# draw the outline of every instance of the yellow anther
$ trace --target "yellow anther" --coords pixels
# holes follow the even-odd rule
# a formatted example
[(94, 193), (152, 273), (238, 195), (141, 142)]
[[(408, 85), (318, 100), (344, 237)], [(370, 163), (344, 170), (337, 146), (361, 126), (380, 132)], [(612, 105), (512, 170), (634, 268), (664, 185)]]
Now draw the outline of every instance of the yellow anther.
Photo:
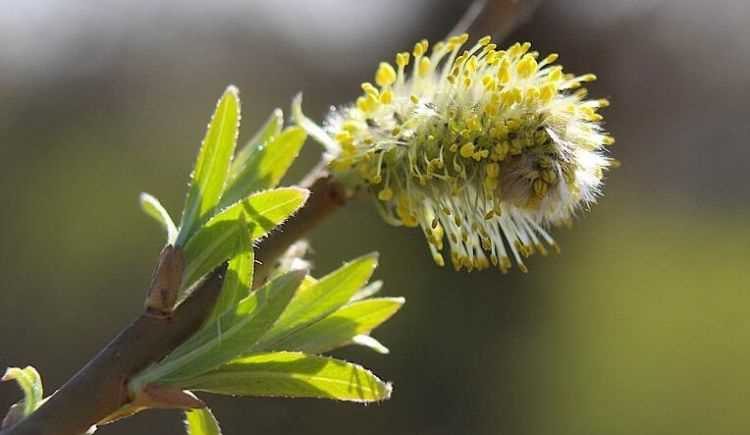
[(547, 83), (541, 87), (540, 94), (540, 98), (543, 103), (547, 103), (551, 101), (555, 96), (557, 92), (556, 87), (553, 83)]
[(588, 82), (597, 80), (597, 76), (594, 74), (588, 73), (590, 74), (585, 74), (577, 78), (577, 81), (584, 82)]
[(391, 188), (386, 187), (385, 189), (381, 190), (378, 194), (378, 198), (382, 201), (389, 201), (393, 198), (394, 194)]
[(482, 82), (484, 86), (487, 91), (491, 91), (494, 90), (495, 84), (495, 80), (491, 75), (487, 74), (485, 74), (482, 78)]
[(477, 42), (477, 45), (482, 46), (488, 45), (491, 42), (492, 38), (492, 37), (488, 35), (483, 37)]
[(465, 158), (469, 158), (472, 157), (475, 149), (475, 147), (473, 143), (467, 143), (463, 145), (462, 145), (460, 149), (460, 155)]
[(388, 86), (395, 82), (397, 77), (396, 71), (394, 69), (389, 63), (385, 62), (381, 62), (377, 70), (375, 77), (375, 81), (379, 86), (383, 87)]
[(538, 87), (531, 87), (526, 90), (526, 98), (527, 102), (532, 103), (536, 102), (540, 97), (540, 91)]
[(488, 157), (489, 155), (489, 151), (487, 150), (478, 150), (480, 151), (476, 151), (472, 154), (472, 158), (477, 161), (481, 161), (483, 159)]
[(429, 58), (425, 57), (420, 60), (418, 73), (420, 77), (426, 77), (430, 71), (430, 67), (431, 63)]
[(351, 143), (353, 139), (353, 138), (349, 131), (343, 130), (336, 133), (335, 138), (338, 142), (343, 143)]
[(445, 266), (445, 262), (443, 257), (440, 253), (437, 253), (433, 254), (433, 259), (436, 264), (440, 267), (444, 267)]
[(615, 138), (611, 136), (604, 136), (603, 140), (601, 141), (606, 145), (611, 145), (615, 143)]
[(553, 63), (558, 60), (559, 56), (559, 54), (555, 53), (551, 53), (542, 60), (541, 64), (546, 65), (552, 64)]
[(414, 57), (419, 57), (423, 56), (426, 52), (429, 46), (429, 42), (425, 39), (424, 39), (415, 44), (415, 46), (413, 52)]
[(410, 53), (408, 52), (401, 52), (396, 55), (396, 65), (402, 68), (409, 64), (410, 57)]
[(353, 133), (359, 130), (359, 126), (357, 122), (353, 120), (347, 120), (342, 123), (342, 129), (347, 131), (351, 133)]
[(464, 74), (473, 74), (476, 70), (478, 66), (478, 61), (477, 57), (472, 55), (473, 56), (470, 56), (466, 64)]
[(537, 73), (538, 69), (538, 65), (536, 59), (527, 53), (517, 65), (516, 70), (520, 78), (525, 79), (529, 78), (533, 76)]
[(365, 113), (371, 112), (376, 108), (377, 104), (377, 100), (369, 96), (367, 97), (359, 97), (356, 101), (356, 105), (359, 110)]
[(384, 104), (390, 104), (393, 100), (393, 93), (394, 92), (389, 89), (381, 93), (380, 100), (380, 102)]
[(368, 82), (365, 82), (361, 84), (361, 86), (362, 90), (369, 96), (374, 97), (372, 98), (378, 99), (379, 97), (379, 92), (375, 86)]
[(411, 95), (410, 97), (410, 101), (415, 104), (418, 104), (419, 102), (419, 98), (415, 95)]
[(507, 85), (511, 80), (511, 74), (509, 68), (503, 65), (498, 69), (498, 71), (497, 76), (501, 85)]
[(562, 80), (563, 78), (563, 74), (562, 67), (558, 66), (557, 66), (550, 68), (548, 77), (550, 81), (556, 82)]

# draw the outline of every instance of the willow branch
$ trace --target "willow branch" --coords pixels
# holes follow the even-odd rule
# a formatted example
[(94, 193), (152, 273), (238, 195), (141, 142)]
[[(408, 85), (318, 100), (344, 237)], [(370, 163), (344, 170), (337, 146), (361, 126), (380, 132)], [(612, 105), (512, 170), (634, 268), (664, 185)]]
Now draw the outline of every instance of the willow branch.
[[(35, 412), (11, 427), (0, 430), (0, 435), (78, 435), (119, 410), (130, 402), (127, 385), (130, 378), (151, 364), (162, 359), (197, 330), (211, 311), (222, 286), (224, 268), (212, 273), (172, 314), (167, 316), (155, 315), (154, 310), (147, 310), (128, 326), (85, 366), (56, 392)], [(291, 244), (303, 237), (323, 220), (346, 203), (349, 197), (345, 189), (329, 175), (321, 163), (300, 184), (311, 192), (306, 205), (294, 216), (287, 221), (282, 230), (273, 233), (256, 247), (256, 258), (261, 262), (256, 268), (255, 287), (265, 281), (275, 262)]]
[(158, 317), (146, 312), (129, 325), (85, 366), (55, 393), (36, 411), (10, 428), (0, 431), (0, 435), (76, 435), (82, 433), (129, 402), (127, 383), (131, 377), (152, 363), (159, 361), (196, 331), (211, 311), (221, 288), (223, 277), (223, 267), (211, 274), (170, 317)]

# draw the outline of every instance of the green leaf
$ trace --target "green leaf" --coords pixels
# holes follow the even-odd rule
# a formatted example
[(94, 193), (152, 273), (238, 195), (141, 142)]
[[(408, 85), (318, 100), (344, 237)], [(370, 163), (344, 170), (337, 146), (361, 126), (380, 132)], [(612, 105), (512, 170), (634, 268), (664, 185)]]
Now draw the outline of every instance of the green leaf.
[(254, 146), (254, 150), (243, 163), (243, 167), (230, 182), (220, 204), (225, 205), (233, 203), (253, 192), (274, 187), (278, 184), (298, 154), (307, 137), (305, 131), (298, 126), (286, 129), (269, 143), (261, 143)]
[[(208, 323), (236, 305), (249, 294), (253, 282), (254, 260), (254, 253), (249, 237), (236, 237), (236, 250), (237, 254), (230, 260), (223, 282), (222, 288), (212, 313), (206, 321)], [(242, 215), (238, 223), (237, 222), (239, 234), (249, 234), (249, 226)]]
[(387, 320), (401, 308), (404, 302), (404, 298), (380, 298), (361, 301), (344, 306), (325, 318), (279, 341), (276, 346), (281, 349), (300, 351), (317, 354), (329, 351), (352, 342), (353, 338), (359, 335), (367, 334), (375, 328)]
[(306, 271), (292, 271), (272, 281), (254, 292), (238, 304), (236, 310), (228, 312), (206, 326), (180, 347), (184, 346), (187, 350), (175, 349), (177, 357), (168, 356), (156, 374), (149, 377), (151, 382), (183, 385), (182, 381), (216, 368), (230, 360), (247, 353), (250, 346), (266, 333), (280, 316), (291, 300), (305, 275)]
[(180, 230), (177, 240), (177, 246), (183, 246), (199, 223), (206, 220), (214, 211), (219, 202), (224, 189), (231, 160), (236, 144), (240, 118), (240, 102), (237, 88), (229, 85), (219, 102), (209, 124), (206, 135), (202, 143), (191, 179), (190, 186), (182, 216)]
[(239, 236), (248, 237), (240, 234), (238, 223), (242, 218), (247, 221), (249, 228), (249, 237), (251, 241), (262, 237), (297, 211), (305, 202), (310, 192), (304, 189), (291, 187), (271, 190), (257, 193), (225, 209), (213, 217), (192, 237), (185, 247), (186, 270), (183, 284), (186, 288), (191, 285), (198, 279), (235, 255), (237, 247), (236, 241)]
[(141, 193), (139, 198), (142, 210), (148, 215), (155, 219), (164, 228), (167, 233), (167, 244), (173, 244), (177, 237), (178, 231), (172, 219), (167, 211), (155, 197), (147, 193)]
[(259, 147), (264, 146), (268, 143), (280, 133), (283, 126), (283, 112), (277, 108), (271, 114), (264, 124), (247, 143), (245, 146), (238, 151), (232, 163), (229, 174), (229, 181), (233, 181), (241, 173), (245, 170), (249, 158)]
[(43, 401), (43, 387), (41, 377), (35, 368), (30, 365), (22, 369), (14, 367), (9, 367), (3, 376), (0, 380), (5, 381), (15, 380), (24, 393), (23, 406), (23, 415), (27, 416), (36, 411)]
[(297, 352), (279, 352), (252, 355), (232, 361), (218, 369), (191, 380), (186, 388), (220, 394), (273, 397), (320, 398), (359, 402), (370, 402), (388, 399), (392, 391), (392, 387), (361, 366), (332, 358), (317, 356), (312, 356)]
[(359, 258), (345, 265), (322, 278), (311, 286), (299, 291), (277, 323), (251, 350), (255, 352), (264, 351), (283, 350), (277, 345), (280, 341), (295, 332), (325, 317), (347, 303), (358, 290), (367, 283), (377, 264), (377, 254), (373, 253)]
[(367, 347), (379, 353), (383, 354), (387, 354), (390, 352), (388, 348), (383, 345), (376, 339), (368, 335), (357, 335), (352, 338), (351, 343), (361, 346)]
[(221, 430), (217, 420), (209, 408), (203, 408), (201, 409), (193, 409), (185, 411), (186, 418), (185, 422), (186, 428), (187, 435), (221, 435)]
[(292, 116), (295, 122), (307, 132), (313, 139), (321, 144), (326, 150), (329, 155), (338, 155), (341, 150), (340, 144), (324, 130), (304, 115), (302, 111), (302, 94), (300, 93), (295, 96), (292, 103)]

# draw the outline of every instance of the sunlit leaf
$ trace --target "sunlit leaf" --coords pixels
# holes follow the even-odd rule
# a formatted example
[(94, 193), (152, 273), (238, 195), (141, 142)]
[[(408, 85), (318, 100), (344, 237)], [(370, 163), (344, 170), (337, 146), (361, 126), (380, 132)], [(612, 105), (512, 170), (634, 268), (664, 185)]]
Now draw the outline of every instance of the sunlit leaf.
[(187, 435), (221, 435), (221, 430), (217, 420), (209, 408), (202, 408), (200, 409), (193, 409), (185, 411), (186, 418), (185, 423)]
[(267, 143), (259, 143), (255, 145), (250, 145), (246, 148), (253, 148), (252, 152), (242, 163), (242, 168), (234, 176), (228, 185), (221, 201), (222, 206), (231, 204), (253, 192), (274, 187), (278, 184), (298, 154), (307, 137), (305, 131), (299, 127), (292, 127), (286, 129)]
[(43, 398), (43, 387), (41, 377), (35, 368), (31, 366), (23, 368), (11, 367), (7, 369), (1, 380), (6, 381), (15, 380), (24, 393), (23, 406), (23, 415), (27, 416), (34, 412), (42, 404)]
[(387, 320), (400, 309), (404, 302), (404, 298), (379, 298), (365, 300), (346, 305), (323, 319), (279, 341), (276, 345), (279, 349), (293, 350), (309, 353), (323, 353), (352, 342), (353, 338), (359, 335), (366, 334)]
[(172, 244), (174, 243), (177, 237), (178, 231), (172, 219), (167, 211), (155, 197), (147, 193), (140, 193), (140, 203), (142, 208), (145, 213), (155, 219), (164, 228), (167, 233), (167, 243)]
[[(209, 322), (233, 307), (242, 299), (248, 296), (253, 281), (254, 259), (254, 252), (249, 237), (244, 237), (240, 236), (236, 238), (236, 254), (229, 262), (227, 270), (223, 281), (222, 288), (212, 313), (206, 321)], [(237, 223), (239, 234), (249, 234), (249, 229), (246, 221), (242, 215)]]
[(258, 340), (277, 320), (289, 303), (306, 274), (306, 271), (293, 271), (274, 280), (255, 291), (249, 296), (241, 301), (234, 312), (227, 312), (205, 327), (175, 351), (178, 357), (168, 356), (162, 365), (157, 381), (161, 383), (175, 383), (216, 368), (230, 360), (247, 353), (250, 346)]
[(240, 118), (240, 103), (237, 87), (229, 86), (220, 100), (209, 124), (207, 132), (200, 149), (192, 176), (183, 214), (177, 242), (180, 246), (184, 245), (199, 223), (208, 219), (219, 203), (229, 171), (229, 167), (236, 143)]
[[(305, 202), (309, 194), (308, 190), (297, 188), (280, 188), (254, 194), (245, 199), (225, 209), (212, 218), (193, 236), (185, 247), (186, 270), (183, 282), (185, 286), (189, 286), (202, 276), (233, 256), (237, 249), (237, 237), (248, 237), (251, 241), (262, 237), (297, 211)], [(241, 235), (237, 223), (242, 217), (248, 223), (249, 235)]]
[(221, 394), (250, 396), (310, 398), (322, 398), (346, 401), (365, 402), (381, 401), (389, 398), (392, 390), (391, 385), (381, 380), (368, 370), (358, 365), (326, 357), (308, 355), (298, 352), (278, 352), (253, 355), (234, 360), (218, 369), (188, 381), (188, 388), (203, 391)]
[(253, 347), (253, 351), (283, 350), (277, 343), (299, 330), (325, 317), (347, 303), (358, 290), (367, 283), (377, 264), (377, 254), (369, 254), (346, 264), (340, 268), (322, 278), (314, 284), (298, 292), (283, 315), (270, 331)]
[(231, 182), (245, 169), (248, 160), (258, 147), (267, 144), (281, 132), (283, 125), (283, 114), (282, 110), (277, 108), (271, 114), (267, 120), (248, 142), (237, 152), (230, 168), (228, 181)]
[(357, 335), (352, 338), (351, 343), (361, 346), (369, 348), (372, 350), (381, 354), (387, 354), (391, 351), (386, 347), (375, 338), (365, 334), (361, 335)]

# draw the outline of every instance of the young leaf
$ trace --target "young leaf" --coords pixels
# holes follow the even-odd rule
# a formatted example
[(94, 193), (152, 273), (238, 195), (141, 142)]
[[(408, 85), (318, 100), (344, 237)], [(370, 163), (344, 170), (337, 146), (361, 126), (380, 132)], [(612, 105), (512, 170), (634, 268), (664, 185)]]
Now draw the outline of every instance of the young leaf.
[(27, 366), (26, 368), (22, 369), (14, 367), (7, 368), (6, 372), (0, 380), (5, 381), (15, 380), (24, 393), (23, 406), (23, 415), (27, 416), (34, 412), (42, 404), (43, 398), (43, 387), (41, 377), (35, 368), (31, 366)]
[(246, 145), (237, 152), (230, 168), (228, 181), (231, 182), (246, 168), (248, 159), (259, 148), (263, 147), (281, 132), (283, 125), (283, 114), (282, 110), (277, 108), (271, 114), (267, 120), (263, 125), (247, 143)]
[(160, 223), (167, 233), (167, 244), (173, 244), (177, 237), (178, 231), (168, 212), (155, 197), (147, 193), (140, 193), (140, 203), (142, 208), (145, 213), (153, 218), (159, 223)]
[(326, 150), (328, 155), (334, 156), (339, 154), (341, 150), (341, 145), (313, 121), (306, 117), (302, 111), (302, 94), (300, 93), (295, 96), (292, 103), (292, 116), (295, 122), (301, 127), (314, 139), (322, 145)]
[(347, 303), (355, 293), (359, 289), (367, 283), (377, 264), (377, 254), (369, 254), (346, 264), (297, 294), (279, 320), (269, 332), (257, 343), (252, 348), (252, 352), (278, 350), (283, 350), (278, 345), (279, 341), (299, 330), (325, 317)]
[(281, 349), (300, 351), (317, 354), (329, 351), (341, 346), (348, 344), (358, 335), (367, 334), (375, 328), (387, 320), (399, 310), (404, 302), (404, 298), (380, 298), (361, 301), (344, 306), (325, 318), (279, 341), (276, 346)]
[(188, 382), (187, 388), (221, 394), (270, 397), (317, 398), (359, 402), (369, 402), (385, 400), (391, 396), (392, 387), (361, 366), (332, 358), (308, 355), (298, 352), (277, 352), (271, 353), (257, 354), (234, 360), (218, 369), (198, 377)]
[(242, 168), (234, 175), (227, 187), (221, 202), (222, 206), (233, 203), (253, 192), (275, 187), (279, 182), (297, 156), (307, 136), (304, 130), (299, 127), (292, 127), (286, 129), (278, 135), (269, 143), (262, 143), (255, 146), (251, 154), (244, 160)]
[(376, 352), (383, 354), (387, 354), (390, 352), (388, 348), (383, 345), (376, 339), (368, 335), (362, 334), (364, 335), (358, 335), (352, 338), (351, 343), (361, 346), (370, 348)]
[(193, 284), (196, 280), (236, 254), (237, 245), (235, 241), (237, 237), (249, 237), (245, 235), (241, 235), (237, 223), (242, 217), (247, 221), (249, 229), (249, 236), (251, 241), (263, 236), (298, 210), (305, 202), (309, 194), (308, 190), (297, 188), (280, 188), (254, 194), (243, 200), (225, 209), (213, 217), (192, 237), (185, 247), (186, 270), (182, 285), (186, 287)]
[[(254, 253), (251, 242), (248, 237), (240, 236), (236, 238), (236, 250), (237, 254), (230, 260), (220, 293), (211, 315), (209, 317), (206, 322), (208, 323), (236, 305), (242, 299), (248, 296), (253, 282), (254, 258)], [(242, 215), (241, 219), (237, 222), (239, 234), (249, 234), (249, 226)]]
[(232, 156), (235, 148), (240, 118), (240, 103), (237, 87), (229, 86), (219, 101), (209, 124), (206, 135), (202, 143), (191, 179), (190, 186), (182, 216), (179, 234), (177, 240), (177, 246), (183, 246), (199, 223), (207, 219), (217, 206), (223, 192)]
[(209, 408), (202, 408), (200, 409), (193, 409), (185, 411), (186, 418), (185, 423), (187, 435), (221, 435), (221, 430), (217, 420)]
[(173, 359), (168, 357), (160, 369), (162, 373), (154, 381), (164, 384), (174, 384), (190, 378), (216, 368), (228, 361), (246, 353), (252, 344), (256, 342), (277, 320), (289, 303), (306, 274), (306, 271), (292, 271), (274, 280), (257, 290), (241, 301), (234, 312), (229, 312), (218, 318), (212, 323), (207, 325), (185, 344), (190, 350), (186, 351), (175, 350), (183, 355)]

